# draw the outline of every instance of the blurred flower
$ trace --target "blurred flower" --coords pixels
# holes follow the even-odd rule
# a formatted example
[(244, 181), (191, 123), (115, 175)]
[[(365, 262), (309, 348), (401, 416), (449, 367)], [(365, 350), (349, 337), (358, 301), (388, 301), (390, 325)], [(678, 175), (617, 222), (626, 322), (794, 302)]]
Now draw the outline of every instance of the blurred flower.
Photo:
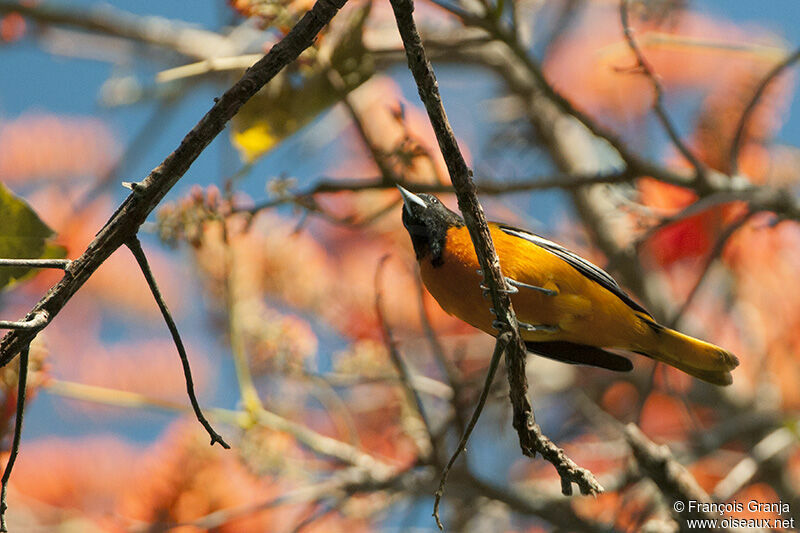
[[(207, 437), (192, 421), (175, 425), (139, 466), (135, 476), (117, 501), (115, 511), (128, 519), (166, 527), (192, 522), (215, 512), (241, 508), (249, 504), (267, 500), (280, 494), (279, 487), (266, 480), (259, 480), (248, 472), (235, 455), (218, 448), (209, 446)], [(279, 522), (279, 518), (285, 511), (279, 508), (245, 513), (241, 516), (233, 515), (212, 530), (223, 532), (247, 532), (266, 531)], [(173, 530), (186, 532), (207, 529), (197, 526), (186, 526)]]
[(27, 29), (27, 26), (24, 18), (18, 13), (10, 13), (0, 18), (0, 40), (10, 43), (21, 39), (24, 35)]
[(0, 123), (0, 178), (8, 184), (27, 183), (39, 180), (55, 181), (76, 178), (98, 177), (104, 175), (116, 161), (120, 150), (113, 134), (103, 122), (95, 118), (39, 114), (25, 114), (12, 121)]

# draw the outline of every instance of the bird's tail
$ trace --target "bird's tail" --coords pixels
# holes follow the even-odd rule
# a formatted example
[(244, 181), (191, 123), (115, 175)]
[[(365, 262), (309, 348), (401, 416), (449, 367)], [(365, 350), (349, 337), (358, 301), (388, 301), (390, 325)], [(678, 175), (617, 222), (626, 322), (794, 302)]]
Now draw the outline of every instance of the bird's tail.
[(640, 353), (661, 362), (665, 363), (704, 381), (717, 385), (730, 385), (732, 381), (731, 371), (740, 364), (737, 357), (731, 353), (715, 345), (689, 336), (647, 320), (653, 332), (653, 343)]

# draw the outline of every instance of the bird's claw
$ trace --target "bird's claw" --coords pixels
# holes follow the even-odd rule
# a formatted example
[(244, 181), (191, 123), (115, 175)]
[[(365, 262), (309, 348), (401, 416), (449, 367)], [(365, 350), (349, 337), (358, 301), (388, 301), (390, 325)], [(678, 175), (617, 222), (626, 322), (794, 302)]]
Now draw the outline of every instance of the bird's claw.
[[(519, 328), (526, 331), (535, 332), (553, 333), (557, 332), (559, 328), (556, 326), (542, 324), (540, 325), (535, 325), (524, 322), (518, 322)], [(506, 326), (505, 322), (498, 320), (493, 320), (492, 325), (493, 329), (500, 331)]]
[[(515, 294), (519, 292), (517, 288), (513, 286), (508, 287), (510, 288), (497, 288), (498, 292), (509, 294)], [(481, 283), (480, 287), (485, 295), (490, 293), (489, 287)]]
[[(517, 281), (509, 277), (505, 277), (504, 279), (508, 286), (507, 288), (498, 288), (498, 291), (507, 294), (514, 294), (518, 293), (520, 288), (523, 288), (537, 291), (548, 296), (557, 296), (557, 291)], [(489, 287), (482, 283), (480, 286), (483, 292), (483, 296), (486, 297), (489, 293)], [(480, 275), (483, 275), (483, 271), (479, 269), (475, 271)]]
[(507, 277), (505, 279), (508, 284), (513, 288), (514, 288), (514, 292), (518, 292), (518, 288), (524, 288), (534, 290), (542, 293), (548, 296), (555, 296), (558, 294), (556, 291), (549, 289), (517, 281), (511, 278)]
[(527, 331), (536, 332), (540, 332), (553, 333), (557, 332), (559, 328), (555, 326), (543, 324), (535, 325), (523, 322), (518, 322), (519, 328)]

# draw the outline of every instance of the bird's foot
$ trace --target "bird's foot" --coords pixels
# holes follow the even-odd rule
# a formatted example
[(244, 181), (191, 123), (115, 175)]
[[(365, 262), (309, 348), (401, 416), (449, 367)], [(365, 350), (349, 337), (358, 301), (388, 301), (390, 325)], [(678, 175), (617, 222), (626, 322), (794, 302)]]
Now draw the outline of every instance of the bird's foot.
[(505, 279), (508, 284), (515, 289), (514, 292), (518, 292), (518, 288), (523, 288), (537, 291), (548, 296), (555, 296), (558, 294), (557, 291), (517, 281), (511, 278), (507, 277)]
[[(500, 288), (499, 291), (508, 294), (514, 294), (518, 293), (520, 288), (523, 288), (540, 292), (548, 296), (557, 296), (557, 291), (521, 282), (515, 280), (509, 277), (505, 277), (505, 282), (510, 286), (507, 288)], [(487, 297), (489, 293), (489, 289), (486, 285), (482, 284), (480, 286), (483, 292), (483, 296)], [(478, 275), (483, 275), (482, 269), (477, 270)]]
[[(560, 329), (556, 326), (549, 325), (543, 324), (539, 324), (535, 325), (524, 322), (518, 322), (518, 327), (522, 330), (533, 332), (555, 333)], [(505, 323), (499, 320), (495, 320), (492, 324), (493, 328), (499, 331), (502, 329)]]

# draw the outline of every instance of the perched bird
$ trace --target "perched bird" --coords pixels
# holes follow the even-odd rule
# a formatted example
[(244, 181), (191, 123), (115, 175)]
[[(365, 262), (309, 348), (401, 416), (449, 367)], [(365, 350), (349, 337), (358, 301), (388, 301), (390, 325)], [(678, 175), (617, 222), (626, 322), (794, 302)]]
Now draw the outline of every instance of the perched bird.
[[(521, 334), (529, 351), (541, 356), (568, 363), (589, 365), (617, 371), (630, 371), (633, 365), (628, 358), (605, 349), (617, 349), (637, 353), (667, 364), (700, 379), (716, 385), (729, 385), (732, 381), (731, 370), (738, 366), (738, 359), (726, 350), (660, 325), (644, 308), (629, 297), (609, 274), (593, 264), (555, 243), (524, 230), (491, 221), (489, 227), (503, 274), (512, 291), (511, 300), (519, 322)], [(414, 194), (399, 186), (404, 202), (402, 220), (411, 238), (423, 281), (427, 289), (445, 311), (490, 334), (496, 335), (495, 320), (481, 285), (483, 279), (475, 251), (463, 219), (430, 194)]]

